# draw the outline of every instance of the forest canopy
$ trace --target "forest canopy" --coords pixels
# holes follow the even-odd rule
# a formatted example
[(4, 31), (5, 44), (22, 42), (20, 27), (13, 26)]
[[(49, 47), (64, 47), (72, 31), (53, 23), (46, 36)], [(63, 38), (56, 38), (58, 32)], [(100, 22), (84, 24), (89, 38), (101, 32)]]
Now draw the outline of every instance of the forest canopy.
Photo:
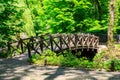
[[(110, 1), (108, 0), (0, 0), (0, 47), (2, 47), (9, 41), (15, 40), (21, 37), (21, 33), (23, 33), (27, 35), (28, 37), (33, 36), (40, 35), (38, 34), (53, 33), (102, 33), (107, 34), (107, 31), (109, 19), (109, 6), (108, 6)], [(114, 32), (115, 34), (119, 34), (120, 26), (120, 0), (117, 0), (116, 4), (114, 5), (116, 6), (115, 11), (116, 12), (115, 17), (115, 25)]]

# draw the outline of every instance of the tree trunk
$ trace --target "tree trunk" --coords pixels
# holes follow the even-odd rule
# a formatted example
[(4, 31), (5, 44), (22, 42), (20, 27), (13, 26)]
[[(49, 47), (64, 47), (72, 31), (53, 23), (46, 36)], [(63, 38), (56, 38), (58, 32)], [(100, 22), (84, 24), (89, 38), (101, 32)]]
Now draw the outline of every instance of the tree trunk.
[(98, 12), (98, 18), (101, 24), (102, 16), (102, 10), (99, 0), (95, 0), (96, 6), (97, 4)]
[(110, 52), (110, 54), (115, 53), (113, 52), (114, 48), (114, 44), (113, 33), (114, 24), (115, 16), (115, 0), (110, 0), (109, 9), (109, 19), (108, 32), (108, 48)]

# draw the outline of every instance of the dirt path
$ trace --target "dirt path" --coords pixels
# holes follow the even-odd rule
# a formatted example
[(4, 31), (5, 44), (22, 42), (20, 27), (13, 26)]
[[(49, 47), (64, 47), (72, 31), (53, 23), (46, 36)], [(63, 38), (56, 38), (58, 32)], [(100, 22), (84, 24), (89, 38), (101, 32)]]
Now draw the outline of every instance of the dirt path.
[(27, 63), (26, 58), (28, 56), (24, 55), (21, 55), (21, 56), (13, 58), (14, 59), (0, 59), (0, 80), (120, 80), (120, 72), (113, 72), (97, 71), (89, 71), (82, 69), (70, 68), (54, 66), (46, 66), (48, 67), (41, 66), (29, 65), (31, 64)]

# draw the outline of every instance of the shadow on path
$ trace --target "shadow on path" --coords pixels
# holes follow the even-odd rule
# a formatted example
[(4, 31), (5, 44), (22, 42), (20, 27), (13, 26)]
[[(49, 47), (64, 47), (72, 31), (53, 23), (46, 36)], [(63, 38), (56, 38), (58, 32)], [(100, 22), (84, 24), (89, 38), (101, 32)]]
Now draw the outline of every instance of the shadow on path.
[(26, 72), (23, 70), (28, 70), (33, 68), (35, 66), (29, 65), (28, 61), (27, 63), (27, 59), (26, 55), (20, 55), (20, 57), (11, 58), (7, 59), (0, 59), (0, 80), (21, 80), (22, 77), (28, 75), (26, 74), (30, 72), (27, 71)]
[(47, 67), (42, 66), (30, 65), (29, 64), (27, 61), (27, 56), (19, 56), (21, 57), (17, 57), (10, 59), (0, 59), (0, 80), (120, 80), (120, 73), (118, 72), (110, 72), (94, 71), (89, 71), (85, 69), (71, 68), (66, 67), (50, 66), (45, 66)]
[(64, 75), (65, 74), (64, 69), (65, 71), (65, 67), (58, 67), (55, 72), (51, 73), (53, 74), (49, 73), (51, 74), (47, 73), (46, 73), (42, 75), (48, 75), (48, 77), (43, 80), (52, 80), (61, 75)]
[(120, 74), (117, 74), (113, 76), (108, 79), (109, 80), (120, 80)]
[(51, 74), (50, 72), (50, 74), (48, 73), (43, 74), (43, 75), (47, 75), (49, 76), (44, 79), (45, 80), (53, 80), (57, 79), (55, 80), (59, 79), (60, 76), (61, 78), (61, 80), (84, 80), (82, 79), (87, 80), (85, 79), (93, 80), (97, 80), (97, 79), (92, 77), (89, 75), (89, 71), (85, 69), (78, 69), (74, 68), (62, 67), (61, 66), (57, 68), (56, 71)]

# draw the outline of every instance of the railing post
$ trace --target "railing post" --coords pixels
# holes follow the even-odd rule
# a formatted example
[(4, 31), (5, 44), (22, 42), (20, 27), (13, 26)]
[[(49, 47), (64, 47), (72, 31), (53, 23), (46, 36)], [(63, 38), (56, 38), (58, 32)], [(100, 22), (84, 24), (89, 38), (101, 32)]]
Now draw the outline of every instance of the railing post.
[(53, 47), (53, 37), (50, 35), (49, 34), (50, 40), (51, 50), (53, 51), (54, 50)]
[(43, 38), (44, 37), (40, 36), (40, 47), (42, 53), (43, 51)]
[(95, 45), (95, 37), (96, 36), (92, 35), (93, 39), (92, 44), (92, 51), (94, 51)]
[(23, 45), (23, 41), (20, 37), (20, 40), (21, 52), (22, 50), (21, 54), (24, 53)]
[(68, 35), (68, 40), (69, 52), (71, 50), (70, 43), (70, 35), (68, 33), (67, 37)]
[(82, 32), (82, 38), (81, 42), (82, 50), (83, 52), (84, 44), (84, 34)]
[(97, 43), (97, 49), (99, 45), (99, 37), (97, 37), (98, 42)]
[(11, 47), (10, 42), (7, 42), (7, 46), (8, 50), (7, 52), (9, 53), (6, 54), (11, 55), (12, 58), (11, 51)]
[(34, 47), (34, 40), (32, 36), (30, 39), (30, 40), (32, 43), (31, 47), (32, 46), (33, 49)]
[(75, 50), (77, 53), (77, 48), (78, 36), (77, 34), (73, 35), (75, 36)]
[(62, 39), (62, 35), (59, 35), (60, 44), (60, 48), (63, 49), (62, 46), (63, 44)]
[(90, 47), (90, 34), (87, 34), (88, 39), (87, 42), (87, 51), (89, 51)]
[(8, 41), (7, 44), (8, 52), (10, 52), (11, 51), (10, 44)]
[(31, 50), (30, 43), (27, 43), (28, 52), (28, 56), (30, 59), (31, 60), (32, 59)]

